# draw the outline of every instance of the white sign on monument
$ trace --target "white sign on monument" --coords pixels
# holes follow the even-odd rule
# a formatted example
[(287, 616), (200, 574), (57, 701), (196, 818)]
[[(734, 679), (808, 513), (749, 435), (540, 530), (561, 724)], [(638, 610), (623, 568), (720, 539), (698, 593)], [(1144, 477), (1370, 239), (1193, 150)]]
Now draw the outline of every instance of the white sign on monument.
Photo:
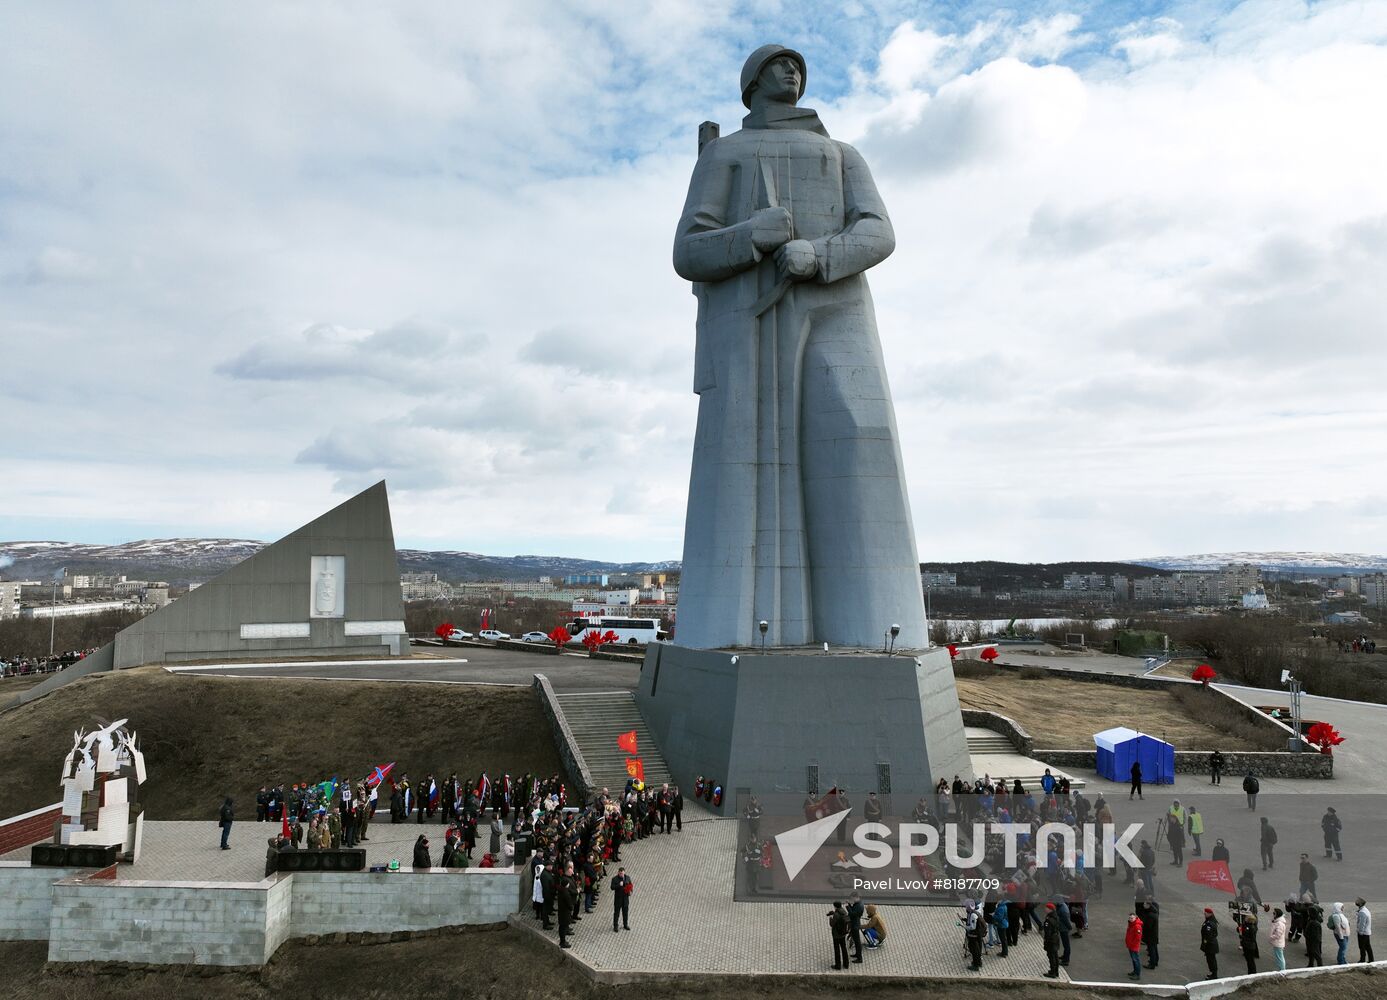
[(311, 556), (310, 583), (310, 618), (343, 618), (345, 614), (345, 556), (337, 555)]

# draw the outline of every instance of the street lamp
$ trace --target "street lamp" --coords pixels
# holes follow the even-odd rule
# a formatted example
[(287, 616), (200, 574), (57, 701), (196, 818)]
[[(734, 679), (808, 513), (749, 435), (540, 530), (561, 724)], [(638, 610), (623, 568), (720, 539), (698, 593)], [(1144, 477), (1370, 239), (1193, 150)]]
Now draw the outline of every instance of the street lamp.
[(894, 644), (900, 632), (901, 628), (899, 624), (892, 624), (889, 629), (890, 643), (890, 648), (887, 655), (894, 655)]
[(769, 624), (768, 620), (760, 620), (758, 626), (761, 637), (761, 646), (763, 653), (765, 649), (766, 637), (768, 632)]

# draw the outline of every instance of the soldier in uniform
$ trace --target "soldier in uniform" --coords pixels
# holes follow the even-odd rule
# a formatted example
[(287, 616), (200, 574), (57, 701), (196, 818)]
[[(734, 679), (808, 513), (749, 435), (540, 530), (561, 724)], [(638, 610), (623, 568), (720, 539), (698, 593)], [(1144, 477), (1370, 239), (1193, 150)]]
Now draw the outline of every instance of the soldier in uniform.
[(560, 947), (566, 949), (570, 947), (568, 940), (573, 921), (577, 919), (576, 912), (579, 898), (572, 863), (569, 863), (559, 881), (558, 892), (558, 926)]

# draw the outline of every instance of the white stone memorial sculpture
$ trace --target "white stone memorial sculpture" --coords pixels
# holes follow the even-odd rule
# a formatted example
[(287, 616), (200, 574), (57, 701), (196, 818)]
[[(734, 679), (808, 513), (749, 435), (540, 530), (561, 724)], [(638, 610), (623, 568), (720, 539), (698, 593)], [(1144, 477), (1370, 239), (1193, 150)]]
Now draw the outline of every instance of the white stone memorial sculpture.
[[(123, 719), (90, 732), (74, 732), (74, 745), (65, 758), (61, 785), (63, 790), (62, 813), (57, 836), (61, 844), (119, 847), (122, 860), (137, 862), (141, 847), (143, 815), (137, 803), (138, 788), (146, 779), (144, 758), (137, 745), (137, 734), (124, 728), (127, 720)], [(90, 825), (94, 813), (96, 824)]]
[(742, 73), (742, 98), (749, 110), (739, 131), (719, 138), (709, 123), (673, 244), (675, 270), (694, 284), (698, 313), (694, 390), (700, 397), (687, 513), (676, 644), (699, 649), (761, 645), (758, 622), (767, 621), (766, 645), (791, 646), (825, 642), (841, 647), (880, 647), (891, 624), (900, 624), (897, 649), (928, 647), (918, 560), (892, 402), (865, 272), (893, 252), (896, 237), (863, 157), (851, 146), (831, 139), (814, 111), (797, 107), (807, 76), (802, 55), (770, 44), (751, 54)]

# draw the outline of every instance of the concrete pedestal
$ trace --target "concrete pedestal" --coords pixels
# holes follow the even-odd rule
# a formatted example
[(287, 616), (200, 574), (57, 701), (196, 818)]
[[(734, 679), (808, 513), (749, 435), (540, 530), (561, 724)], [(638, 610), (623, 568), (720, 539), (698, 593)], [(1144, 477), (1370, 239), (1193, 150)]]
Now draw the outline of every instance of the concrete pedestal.
[(857, 803), (871, 790), (903, 802), (931, 791), (939, 778), (971, 777), (971, 764), (948, 652), (941, 648), (890, 656), (866, 651), (827, 653), (808, 648), (757, 650), (698, 650), (657, 643), (646, 654), (636, 696), (637, 704), (674, 777), (688, 796), (700, 774), (724, 786), (724, 813), (734, 807), (742, 794), (825, 793), (834, 785), (846, 788)]

